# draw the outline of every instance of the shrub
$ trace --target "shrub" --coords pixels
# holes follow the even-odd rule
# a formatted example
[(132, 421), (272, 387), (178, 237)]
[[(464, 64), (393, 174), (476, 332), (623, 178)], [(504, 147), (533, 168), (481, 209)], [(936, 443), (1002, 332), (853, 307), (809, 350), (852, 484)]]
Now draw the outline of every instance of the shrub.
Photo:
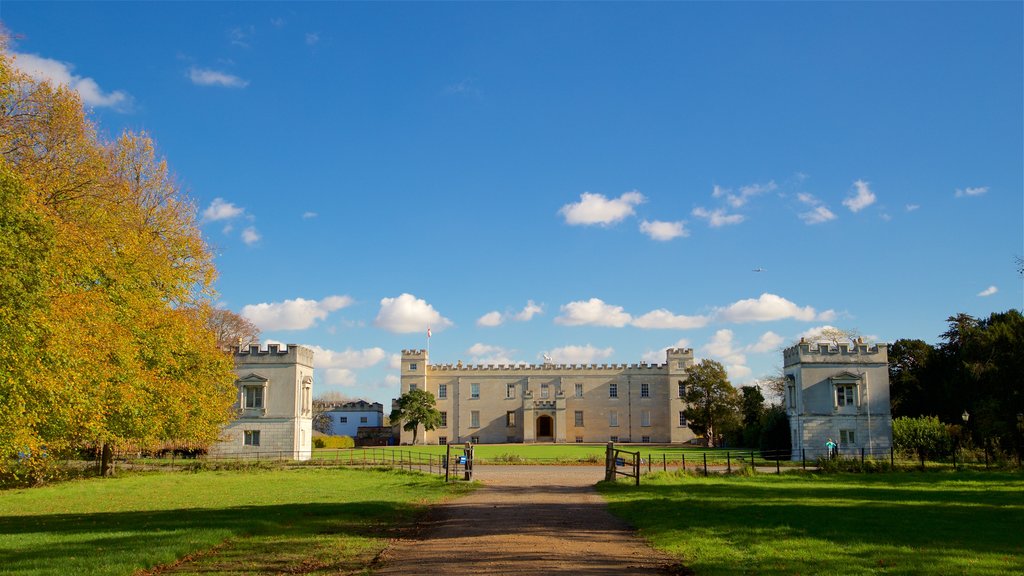
[(326, 436), (322, 437), (318, 437), (314, 439), (314, 447), (318, 448), (335, 449), (353, 448), (355, 445), (353, 438), (349, 436)]
[(894, 448), (904, 454), (918, 456), (922, 462), (926, 459), (948, 454), (951, 450), (952, 441), (948, 428), (935, 416), (913, 417), (900, 417), (893, 420), (893, 440)]

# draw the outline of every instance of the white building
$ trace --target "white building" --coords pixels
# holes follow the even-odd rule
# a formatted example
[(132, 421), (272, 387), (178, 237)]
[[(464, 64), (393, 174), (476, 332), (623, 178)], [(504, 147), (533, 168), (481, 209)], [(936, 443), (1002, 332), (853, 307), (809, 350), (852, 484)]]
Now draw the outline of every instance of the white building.
[(234, 407), (239, 417), (223, 429), (220, 441), (211, 446), (209, 453), (212, 457), (279, 458), (307, 460), (311, 457), (312, 417), (313, 350), (289, 343), (284, 349), (271, 343), (264, 351), (257, 344), (234, 353), (237, 393), (237, 401)]
[(855, 344), (813, 344), (803, 341), (784, 351), (784, 372), (786, 380), (785, 404), (791, 430), (793, 457), (812, 459), (825, 455), (827, 442), (832, 441), (837, 444), (840, 455), (859, 456), (862, 448), (867, 456), (888, 456), (892, 441), (892, 420), (890, 406), (887, 344), (868, 345), (859, 340)]

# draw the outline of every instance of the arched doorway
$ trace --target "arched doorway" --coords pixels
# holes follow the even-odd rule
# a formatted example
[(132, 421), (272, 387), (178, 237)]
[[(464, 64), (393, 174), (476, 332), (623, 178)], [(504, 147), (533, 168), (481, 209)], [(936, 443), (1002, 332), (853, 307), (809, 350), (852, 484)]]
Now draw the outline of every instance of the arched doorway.
[(536, 421), (536, 439), (539, 441), (553, 441), (554, 429), (553, 417), (546, 415), (540, 415)]

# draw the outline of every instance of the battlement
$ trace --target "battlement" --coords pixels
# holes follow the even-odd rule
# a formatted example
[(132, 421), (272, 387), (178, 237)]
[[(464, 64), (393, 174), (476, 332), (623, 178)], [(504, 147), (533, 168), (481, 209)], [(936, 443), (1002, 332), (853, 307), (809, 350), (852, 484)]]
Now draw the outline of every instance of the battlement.
[(693, 356), (693, 348), (670, 348), (666, 350), (667, 356)]
[(264, 363), (268, 364), (295, 363), (313, 367), (313, 350), (296, 344), (288, 344), (284, 346), (277, 344), (268, 344), (265, 349), (256, 343), (244, 348), (235, 347), (234, 357), (236, 364), (243, 364)]
[(557, 364), (553, 363), (541, 364), (528, 364), (524, 363), (507, 365), (503, 364), (494, 364), (464, 365), (460, 363), (432, 364), (427, 367), (430, 372), (459, 372), (463, 371), (480, 372), (494, 371), (541, 372), (545, 373), (560, 372), (598, 371), (602, 370), (609, 371), (636, 370), (664, 370), (667, 364), (650, 364), (646, 362), (641, 362), (634, 364)]
[(813, 343), (802, 339), (799, 343), (783, 351), (784, 361), (784, 366), (790, 366), (800, 363), (887, 363), (887, 344), (868, 344), (859, 339), (852, 343), (843, 342), (838, 344), (821, 342)]

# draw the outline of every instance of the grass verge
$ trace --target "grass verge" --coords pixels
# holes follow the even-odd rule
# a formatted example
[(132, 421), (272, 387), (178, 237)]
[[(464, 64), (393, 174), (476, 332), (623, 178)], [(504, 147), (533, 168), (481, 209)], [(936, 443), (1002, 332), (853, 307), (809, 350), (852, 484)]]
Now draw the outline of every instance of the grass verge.
[(995, 575), (1024, 573), (1024, 477), (1018, 474), (987, 473), (896, 473), (865, 475), (817, 475), (803, 474), (695, 477), (669, 473), (646, 477), (640, 488), (622, 483), (602, 483), (599, 487), (613, 513), (633, 524), (654, 546), (678, 557), (684, 565), (701, 575), (728, 574), (952, 574)]
[(48, 487), (0, 492), (0, 574), (33, 575), (56, 574), (111, 575), (176, 573), (259, 574), (294, 572), (309, 574), (348, 573), (365, 568), (385, 546), (388, 538), (407, 528), (426, 504), (473, 489), (467, 484), (444, 484), (438, 477), (400, 471), (295, 468), (270, 470), (188, 472), (132, 475), (119, 478), (75, 481)]

